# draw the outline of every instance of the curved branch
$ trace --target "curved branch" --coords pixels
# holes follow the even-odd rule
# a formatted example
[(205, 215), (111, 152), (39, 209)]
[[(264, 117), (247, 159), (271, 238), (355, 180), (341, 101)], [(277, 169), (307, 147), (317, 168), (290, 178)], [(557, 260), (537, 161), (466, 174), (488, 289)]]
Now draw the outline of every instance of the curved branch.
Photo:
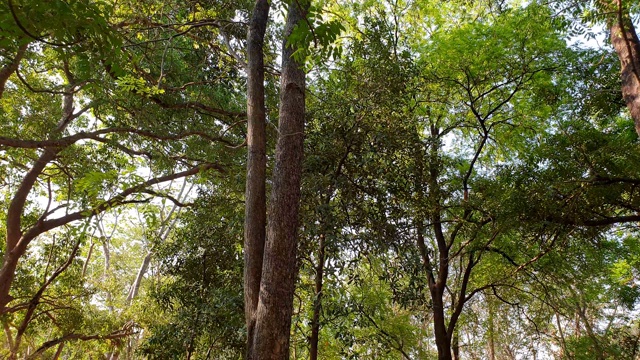
[(26, 52), (29, 43), (25, 43), (19, 47), (18, 51), (16, 55), (11, 62), (3, 67), (0, 71), (0, 98), (2, 98), (6, 83), (8, 79), (12, 73), (17, 72), (20, 62), (24, 56)]
[(116, 206), (134, 202), (141, 202), (138, 200), (127, 200), (126, 198), (131, 195), (137, 193), (145, 192), (147, 188), (157, 184), (194, 175), (207, 170), (214, 169), (224, 173), (226, 171), (219, 165), (209, 163), (180, 172), (172, 174), (154, 178), (126, 189), (117, 195), (108, 200), (101, 203), (93, 208), (85, 209), (54, 219), (40, 221), (24, 233), (17, 245), (21, 250), (26, 248), (29, 242), (39, 235), (45, 232), (69, 223), (94, 216), (110, 209)]
[(155, 103), (161, 107), (167, 109), (195, 109), (204, 111), (210, 113), (228, 117), (233, 118), (243, 117), (247, 116), (246, 112), (234, 112), (228, 111), (221, 109), (212, 107), (198, 102), (188, 101), (190, 102), (171, 104), (156, 96), (153, 96), (149, 98)]
[(56, 339), (48, 341), (44, 343), (27, 359), (35, 359), (40, 358), (43, 353), (48, 349), (59, 344), (69, 341), (78, 340), (84, 341), (97, 340), (111, 340), (124, 338), (133, 335), (138, 332), (132, 330), (130, 325), (121, 330), (118, 330), (106, 335), (85, 335), (72, 333), (68, 334)]
[[(239, 146), (228, 140), (221, 137), (212, 136), (202, 131), (188, 131), (174, 135), (162, 135), (149, 131), (132, 128), (122, 127), (113, 127), (90, 132), (81, 131), (75, 134), (57, 139), (37, 140), (27, 140), (4, 137), (0, 137), (0, 146), (5, 146), (17, 148), (26, 148), (30, 149), (45, 148), (65, 148), (81, 140), (93, 140), (105, 143), (109, 141), (99, 136), (113, 133), (126, 134), (126, 133), (138, 135), (156, 140), (180, 140), (192, 136), (198, 136), (213, 142), (220, 142), (231, 147)], [(76, 117), (89, 109), (85, 108), (72, 116)]]
[(13, 1), (11, 0), (7, 0), (8, 6), (12, 16), (16, 24), (21, 31), (28, 36), (36, 40), (44, 43), (50, 45), (60, 47), (66, 47), (78, 44), (81, 40), (76, 41), (71, 43), (58, 43), (45, 40), (43, 36), (35, 35), (25, 28), (24, 26), (18, 18), (14, 8)]

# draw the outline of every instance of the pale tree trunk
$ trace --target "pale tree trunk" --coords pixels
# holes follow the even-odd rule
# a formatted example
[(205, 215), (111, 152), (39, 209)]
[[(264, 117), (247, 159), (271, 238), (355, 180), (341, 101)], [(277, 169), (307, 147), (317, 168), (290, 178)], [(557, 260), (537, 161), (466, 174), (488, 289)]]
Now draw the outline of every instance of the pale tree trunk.
[(90, 245), (85, 262), (84, 261), (82, 272), (82, 276), (83, 278), (87, 275), (86, 274), (88, 268), (88, 265), (90, 261), (93, 251), (95, 244), (92, 238)]
[(494, 303), (493, 299), (489, 296), (484, 295), (486, 296), (488, 315), (488, 327), (487, 331), (488, 335), (488, 360), (496, 360), (495, 341), (494, 309)]
[[(255, 317), (255, 327), (250, 330), (248, 360), (288, 359), (293, 298), (295, 286), (297, 237), (302, 166), (305, 110), (305, 72), (303, 66), (292, 58), (295, 49), (287, 45), (287, 40), (296, 25), (303, 20), (306, 9), (302, 2), (292, 2), (289, 7), (283, 43), (278, 136), (268, 216), (268, 223), (264, 248), (257, 309), (248, 309), (247, 314)], [(256, 269), (246, 269), (251, 272)]]
[(247, 45), (247, 113), (248, 121), (247, 144), (248, 150), (245, 204), (244, 243), (244, 293), (245, 317), (247, 332), (247, 359), (251, 358), (254, 333), (259, 295), (263, 261), (266, 232), (266, 120), (264, 74), (264, 53), (263, 48), (270, 4), (267, 0), (256, 0), (253, 13), (249, 27)]
[[(117, 228), (118, 220), (117, 214), (111, 231), (107, 236), (103, 223), (104, 215), (99, 219), (97, 223), (97, 228), (100, 234), (100, 239), (102, 243), (104, 259), (103, 276), (103, 281), (108, 283), (111, 266), (110, 242)], [(113, 313), (112, 296), (111, 292), (108, 288), (106, 292), (106, 296), (107, 308)]]
[(567, 351), (567, 346), (565, 337), (562, 325), (560, 318), (560, 315), (557, 310), (555, 310), (555, 314), (556, 324), (557, 324), (560, 337), (561, 345), (561, 358), (563, 359), (566, 357), (570, 359), (570, 354), (568, 350)]
[(640, 41), (630, 17), (628, 8), (623, 5), (622, 0), (600, 0), (600, 3), (606, 12), (610, 14), (610, 19), (608, 23), (610, 34), (610, 40), (617, 54), (621, 64), (621, 86), (623, 98), (627, 106), (634, 121), (636, 131), (640, 136)]
[(150, 251), (145, 257), (142, 262), (139, 269), (135, 279), (131, 287), (126, 300), (126, 304), (130, 305), (137, 296), (138, 295), (142, 280), (144, 277), (149, 266), (151, 260), (152, 254)]
[[(135, 279), (131, 286), (126, 299), (127, 305), (130, 305), (137, 296), (142, 282), (150, 264), (153, 253), (149, 249), (140, 266)], [(182, 208), (176, 203), (174, 203), (171, 209), (166, 216), (162, 220), (162, 224), (159, 231), (159, 238), (161, 243), (165, 242), (169, 236), (177, 221), (177, 216)], [(193, 187), (192, 183), (188, 189), (186, 188), (187, 182), (184, 181), (177, 199), (180, 202), (184, 202), (188, 197)], [(164, 205), (161, 214), (164, 214)], [(176, 214), (174, 218), (174, 213)]]
[(606, 360), (605, 352), (596, 334), (591, 325), (591, 321), (587, 317), (586, 313), (586, 309), (581, 306), (579, 301), (576, 307), (577, 314), (580, 320), (584, 323), (586, 331), (588, 336), (592, 341), (596, 351), (596, 354), (592, 354), (595, 359), (599, 360)]

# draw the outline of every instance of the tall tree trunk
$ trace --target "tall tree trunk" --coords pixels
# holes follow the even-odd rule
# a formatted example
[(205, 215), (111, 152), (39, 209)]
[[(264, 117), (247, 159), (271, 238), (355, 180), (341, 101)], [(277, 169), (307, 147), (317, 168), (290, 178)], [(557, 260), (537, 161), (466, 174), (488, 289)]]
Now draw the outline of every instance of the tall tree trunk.
[[(143, 280), (149, 267), (153, 254), (153, 253), (150, 249), (147, 254), (143, 259), (133, 283), (132, 284), (126, 299), (127, 306), (131, 304), (136, 297), (137, 297)], [(162, 244), (167, 240), (178, 219), (177, 215), (179, 214), (182, 208), (177, 205), (179, 204), (174, 204), (164, 219), (162, 219), (162, 224), (159, 231), (159, 240)], [(186, 188), (187, 182), (184, 180), (179, 194), (177, 198), (180, 202), (184, 202), (187, 198), (193, 187), (193, 183), (188, 189)], [(164, 213), (164, 205), (162, 209), (161, 213)], [(172, 217), (175, 212), (176, 216)]]
[(613, 14), (609, 21), (610, 37), (611, 42), (617, 54), (621, 64), (621, 82), (622, 94), (625, 102), (635, 123), (636, 132), (640, 135), (640, 41), (630, 17), (628, 8), (623, 5), (621, 0), (600, 0), (600, 2), (606, 12)]
[(263, 262), (266, 226), (266, 119), (264, 77), (264, 55), (263, 48), (270, 4), (267, 0), (256, 0), (255, 5), (248, 32), (247, 51), (247, 111), (248, 121), (247, 144), (248, 150), (245, 201), (244, 246), (244, 289), (245, 319), (247, 331), (247, 359), (251, 358), (255, 324)]
[(322, 293), (324, 269), (325, 257), (325, 235), (321, 234), (319, 239), (318, 252), (318, 262), (316, 267), (315, 282), (315, 292), (312, 322), (311, 326), (310, 349), (310, 360), (318, 360), (318, 349), (320, 325), (320, 318), (322, 307)]
[(293, 309), (293, 297), (295, 288), (297, 237), (302, 166), (305, 111), (305, 73), (303, 65), (292, 58), (296, 48), (287, 45), (287, 40), (297, 24), (304, 19), (308, 2), (297, 1), (290, 3), (283, 43), (278, 138), (268, 216), (267, 236), (265, 244), (260, 291), (253, 340), (251, 359), (288, 359), (291, 321)]
[(579, 302), (576, 307), (577, 313), (580, 320), (584, 323), (586, 331), (588, 336), (591, 340), (595, 348), (596, 354), (592, 354), (595, 359), (599, 360), (605, 360), (606, 358), (605, 352), (596, 333), (591, 325), (591, 321), (587, 318), (585, 306), (583, 308)]
[(495, 335), (494, 312), (494, 304), (493, 299), (489, 296), (485, 295), (486, 299), (487, 306), (488, 312), (488, 327), (487, 331), (488, 341), (488, 360), (496, 360), (495, 341)]
[[(451, 360), (451, 337), (446, 323), (443, 296), (448, 274), (448, 251), (440, 223), (439, 198), (437, 178), (439, 173), (438, 164), (437, 144), (429, 144), (428, 160), (425, 159), (424, 148), (418, 137), (415, 151), (416, 165), (416, 177), (415, 190), (418, 195), (418, 205), (429, 201), (434, 208), (430, 215), (432, 228), (436, 234), (439, 257), (438, 269), (436, 269), (435, 257), (427, 247), (424, 236), (426, 229), (424, 215), (418, 214), (415, 221), (416, 231), (416, 241), (422, 260), (424, 270), (427, 276), (429, 291), (432, 302), (432, 307), (434, 334), (438, 356), (438, 360)], [(436, 128), (432, 126), (431, 133), (433, 140), (437, 138), (438, 133)], [(425, 198), (424, 182), (429, 184), (429, 192)], [(423, 168), (427, 165), (427, 169)]]
[(438, 255), (438, 268), (437, 277), (432, 280), (429, 287), (433, 303), (433, 310), (434, 332), (439, 360), (452, 360), (451, 350), (452, 332), (448, 331), (449, 327), (446, 323), (444, 303), (444, 292), (447, 284), (449, 269), (449, 248), (447, 245), (441, 219), (441, 202), (440, 185), (437, 180), (440, 175), (439, 144), (439, 130), (435, 125), (431, 125), (430, 129), (431, 135), (431, 143), (429, 144), (428, 169), (428, 173), (427, 182), (429, 186), (428, 199), (431, 208), (430, 221), (435, 237)]
[(436, 345), (438, 353), (438, 360), (452, 360), (451, 351), (451, 338), (447, 332), (447, 327), (445, 323), (445, 314), (443, 298), (443, 291), (435, 283), (431, 292), (433, 307), (433, 313), (434, 333)]

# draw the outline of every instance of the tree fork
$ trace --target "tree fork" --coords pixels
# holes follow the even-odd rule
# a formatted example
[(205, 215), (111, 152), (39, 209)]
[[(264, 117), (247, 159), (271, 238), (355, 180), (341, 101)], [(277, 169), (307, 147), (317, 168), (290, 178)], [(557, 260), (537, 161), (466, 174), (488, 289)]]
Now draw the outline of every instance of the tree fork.
[(252, 335), (248, 359), (271, 359), (275, 360), (288, 359), (293, 299), (295, 289), (297, 240), (304, 135), (306, 76), (303, 65), (294, 59), (293, 55), (297, 47), (288, 45), (287, 40), (297, 24), (304, 19), (309, 2), (292, 2), (289, 7), (283, 41), (278, 138), (275, 157), (271, 196), (269, 205), (267, 233), (265, 244), (259, 295), (257, 310), (255, 314), (255, 328), (251, 329)]
[(247, 172), (245, 196), (244, 251), (244, 289), (245, 319), (247, 330), (247, 359), (251, 359), (253, 341), (262, 272), (265, 239), (266, 235), (266, 119), (264, 77), (265, 72), (263, 47), (270, 5), (267, 0), (256, 0), (247, 36), (247, 115), (248, 119), (247, 146), (248, 150), (247, 161)]

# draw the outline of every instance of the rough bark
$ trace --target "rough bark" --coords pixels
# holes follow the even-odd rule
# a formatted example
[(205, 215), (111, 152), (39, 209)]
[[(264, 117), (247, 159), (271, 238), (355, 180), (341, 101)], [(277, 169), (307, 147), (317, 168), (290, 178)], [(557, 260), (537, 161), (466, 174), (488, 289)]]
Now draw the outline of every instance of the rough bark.
[(295, 284), (297, 239), (303, 148), (305, 109), (305, 72), (303, 66), (291, 57), (296, 49), (285, 44), (296, 24), (303, 20), (306, 10), (301, 2), (292, 2), (289, 8), (283, 42), (278, 138), (268, 216), (267, 236), (265, 244), (260, 291), (250, 359), (288, 359), (291, 321)]
[(623, 98), (627, 106), (634, 121), (636, 131), (640, 136), (640, 42), (634, 26), (629, 15), (628, 9), (624, 7), (621, 0), (610, 1), (608, 0), (599, 0), (611, 17), (609, 21), (610, 40), (617, 54), (621, 64), (621, 87)]
[(247, 113), (248, 121), (247, 144), (248, 149), (245, 200), (244, 245), (244, 290), (245, 318), (247, 330), (247, 358), (251, 359), (253, 341), (261, 279), (266, 231), (266, 119), (264, 77), (264, 55), (263, 48), (270, 4), (267, 0), (256, 0), (255, 5), (248, 32), (247, 49)]

